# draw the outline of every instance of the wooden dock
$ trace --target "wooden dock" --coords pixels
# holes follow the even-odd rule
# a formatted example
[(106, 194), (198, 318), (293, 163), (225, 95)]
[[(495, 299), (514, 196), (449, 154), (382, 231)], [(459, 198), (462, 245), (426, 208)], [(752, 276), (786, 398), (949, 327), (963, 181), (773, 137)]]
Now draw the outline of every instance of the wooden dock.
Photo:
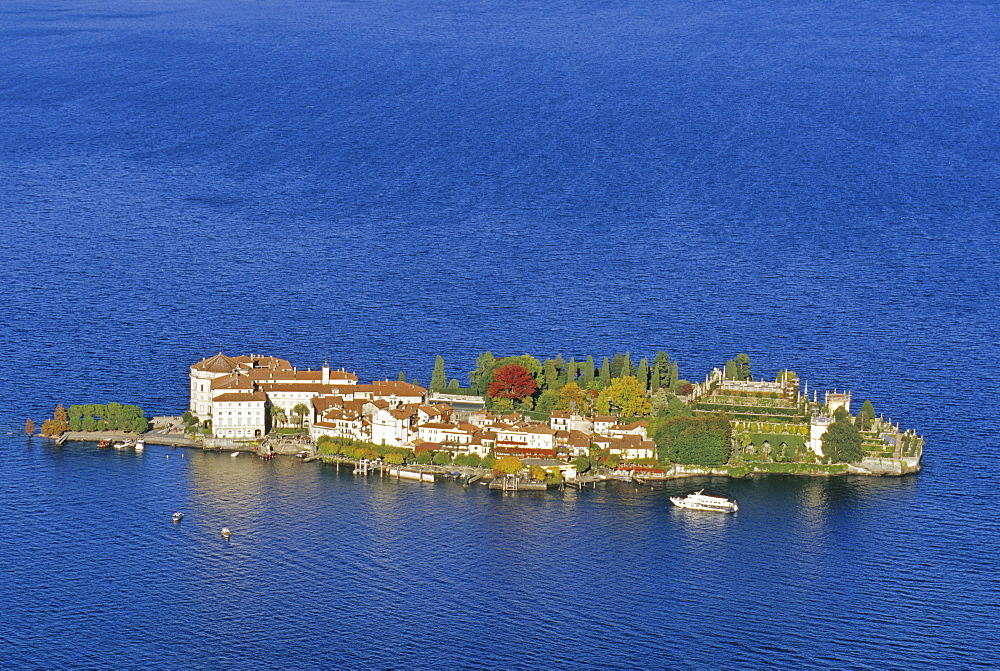
[(535, 480), (531, 480), (520, 478), (515, 475), (504, 475), (504, 476), (496, 478), (490, 483), (489, 488), (506, 492), (529, 491), (544, 491), (548, 488), (546, 484)]

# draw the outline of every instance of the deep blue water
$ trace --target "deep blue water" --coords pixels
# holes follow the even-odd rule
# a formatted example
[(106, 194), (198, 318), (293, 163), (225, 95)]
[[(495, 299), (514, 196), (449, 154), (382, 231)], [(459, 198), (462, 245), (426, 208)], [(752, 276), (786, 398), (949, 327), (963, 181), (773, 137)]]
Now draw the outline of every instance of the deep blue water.
[[(998, 198), (1000, 27), (995, 5), (982, 2), (461, 2), (12, 0), (0, 6), (0, 381), (8, 399), (0, 407), (5, 472), (0, 481), (0, 665), (15, 667), (263, 668), (358, 667), (967, 667), (1000, 659), (997, 524)], [(792, 367), (816, 389), (846, 388), (928, 439), (923, 474), (896, 480), (799, 481), (779, 478), (508, 498), (477, 489), (361, 481), (324, 469), (149, 449), (145, 455), (103, 454), (87, 444), (58, 449), (17, 436), (26, 416), (40, 421), (57, 402), (136, 402), (153, 414), (183, 411), (189, 363), (217, 351), (275, 353), (304, 368), (328, 361), (370, 379), (405, 372), (426, 382), (439, 352), (462, 381), (480, 351), (572, 356), (651, 355), (661, 348), (680, 360), (682, 376), (694, 379), (744, 350), (761, 376)], [(741, 513), (725, 519), (677, 515), (665, 497), (701, 484), (741, 499)], [(180, 526), (163, 523), (177, 507), (189, 513)], [(236, 532), (228, 546), (215, 537), (224, 523)]]

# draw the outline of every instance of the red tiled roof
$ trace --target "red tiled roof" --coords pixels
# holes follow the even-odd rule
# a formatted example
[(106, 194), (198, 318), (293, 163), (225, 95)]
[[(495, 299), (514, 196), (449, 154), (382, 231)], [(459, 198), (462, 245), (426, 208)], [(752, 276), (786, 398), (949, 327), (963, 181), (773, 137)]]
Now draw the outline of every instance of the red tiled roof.
[(234, 402), (243, 401), (262, 402), (266, 401), (266, 395), (262, 392), (256, 392), (252, 393), (229, 393), (220, 395), (213, 398), (213, 403), (222, 402)]
[(498, 444), (494, 453), (499, 454), (528, 457), (556, 457), (557, 453), (553, 450), (547, 449), (510, 446)]
[(217, 355), (203, 359), (191, 367), (194, 369), (208, 372), (223, 373), (229, 373), (239, 367), (239, 362), (235, 359), (227, 356), (220, 352)]
[(234, 373), (213, 379), (210, 384), (210, 389), (214, 390), (219, 389), (253, 389), (253, 383), (250, 379), (237, 373)]

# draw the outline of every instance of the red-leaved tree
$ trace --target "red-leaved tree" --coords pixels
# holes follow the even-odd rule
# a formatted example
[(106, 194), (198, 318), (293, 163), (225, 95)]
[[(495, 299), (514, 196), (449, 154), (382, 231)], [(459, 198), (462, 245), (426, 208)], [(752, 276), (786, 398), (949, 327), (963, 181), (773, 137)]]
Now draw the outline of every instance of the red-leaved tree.
[(487, 393), (492, 398), (506, 398), (514, 400), (521, 400), (533, 394), (537, 389), (537, 384), (529, 370), (519, 364), (510, 364), (499, 367), (494, 371), (493, 380), (489, 385)]

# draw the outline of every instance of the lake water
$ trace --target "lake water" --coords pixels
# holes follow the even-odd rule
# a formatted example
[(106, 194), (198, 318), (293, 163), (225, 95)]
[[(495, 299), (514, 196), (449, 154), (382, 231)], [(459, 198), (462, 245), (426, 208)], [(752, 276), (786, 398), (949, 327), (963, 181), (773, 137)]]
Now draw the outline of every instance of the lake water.
[[(998, 16), (989, 2), (826, 2), (438, 2), (13, 0), (0, 7), (0, 330), (4, 475), (0, 480), (0, 666), (138, 668), (770, 667), (947, 668), (993, 665), (1000, 656), (997, 521), (998, 323)], [(133, 401), (152, 414), (181, 413), (187, 402), (187, 366), (214, 352), (276, 354), (301, 367), (343, 366), (368, 379), (406, 374), (427, 383), (436, 353), (463, 384), (478, 352), (649, 357), (661, 348), (680, 360), (682, 378), (697, 379), (741, 350), (750, 353), (758, 376), (790, 367), (817, 389), (846, 389), (927, 438), (923, 473), (902, 479), (698, 479), (650, 489), (613, 485), (596, 491), (505, 495), (479, 488), (360, 479), (329, 467), (149, 447), (142, 456), (19, 436), (26, 417), (41, 421), (56, 403)], [(741, 501), (737, 516), (684, 515), (666, 497), (701, 487)]]

